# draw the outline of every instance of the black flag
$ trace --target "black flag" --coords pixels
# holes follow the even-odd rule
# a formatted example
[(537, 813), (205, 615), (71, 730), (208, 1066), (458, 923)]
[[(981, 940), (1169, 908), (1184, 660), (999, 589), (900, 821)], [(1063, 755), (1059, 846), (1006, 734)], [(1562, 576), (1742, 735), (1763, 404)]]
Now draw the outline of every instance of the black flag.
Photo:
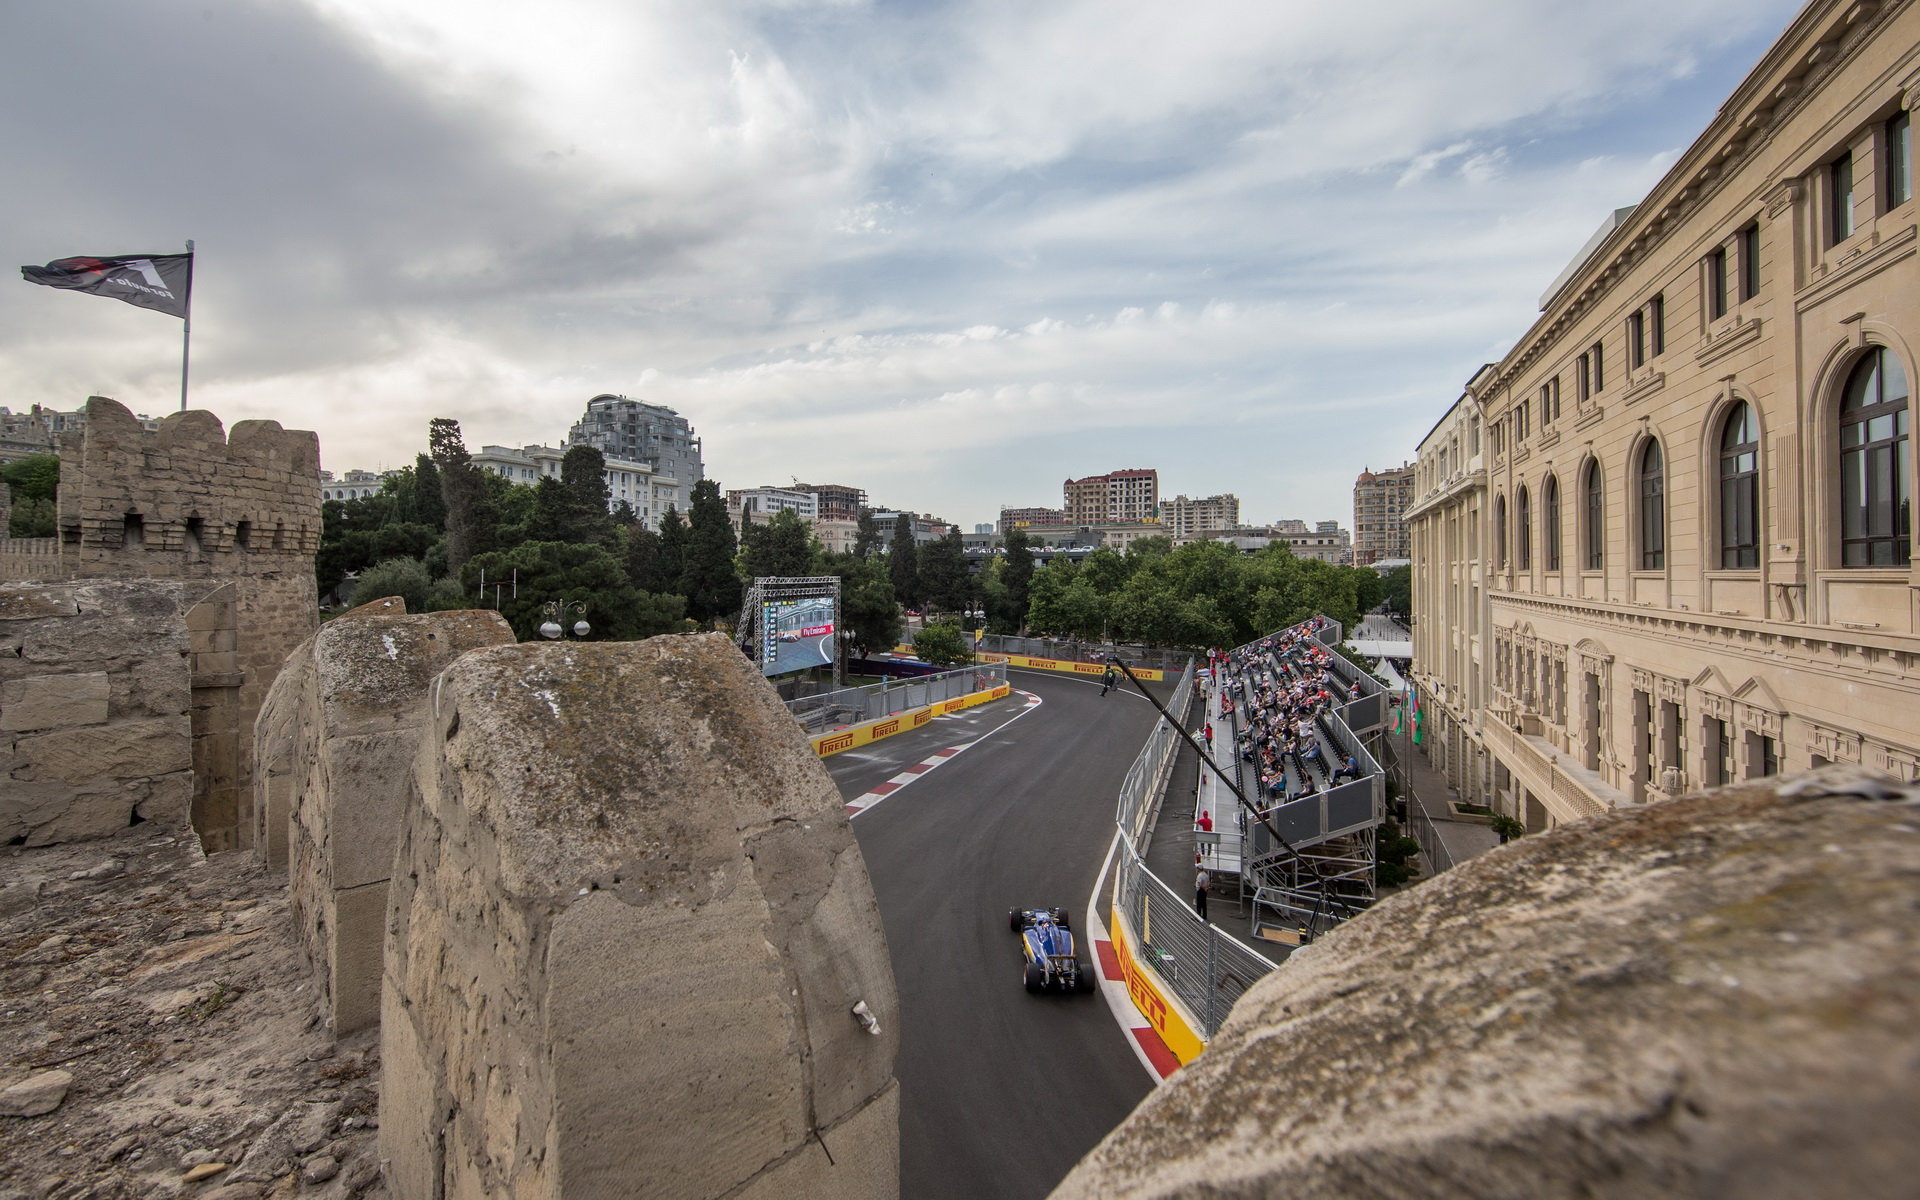
[(73, 257), (56, 260), (44, 267), (22, 266), (20, 271), (27, 281), (52, 287), (87, 292), (184, 318), (189, 314), (193, 256), (192, 252), (162, 255), (130, 255), (99, 257)]

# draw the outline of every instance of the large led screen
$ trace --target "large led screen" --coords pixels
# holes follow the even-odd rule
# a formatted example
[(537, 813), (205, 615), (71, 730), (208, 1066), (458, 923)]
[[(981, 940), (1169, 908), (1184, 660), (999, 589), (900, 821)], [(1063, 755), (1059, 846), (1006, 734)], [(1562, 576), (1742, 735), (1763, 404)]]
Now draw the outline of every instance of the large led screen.
[(837, 653), (836, 636), (839, 624), (835, 598), (829, 595), (767, 601), (761, 605), (761, 664), (763, 675), (771, 677), (815, 667), (832, 667)]

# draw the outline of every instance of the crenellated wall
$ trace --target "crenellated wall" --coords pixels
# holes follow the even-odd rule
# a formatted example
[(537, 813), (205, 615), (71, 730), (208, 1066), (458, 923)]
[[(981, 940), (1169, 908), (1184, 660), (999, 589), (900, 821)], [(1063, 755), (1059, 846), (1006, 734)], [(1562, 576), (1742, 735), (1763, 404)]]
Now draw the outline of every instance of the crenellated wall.
[(151, 579), (218, 581), (231, 586), (229, 595), (191, 618), (192, 823), (207, 850), (233, 848), (250, 837), (251, 727), (282, 660), (318, 625), (312, 569), (321, 534), (317, 437), (270, 421), (241, 421), (228, 434), (214, 415), (200, 410), (171, 414), (150, 432), (123, 406), (105, 397), (89, 398), (84, 428), (62, 436), (57, 539), (17, 540), (0, 535), (0, 580)]

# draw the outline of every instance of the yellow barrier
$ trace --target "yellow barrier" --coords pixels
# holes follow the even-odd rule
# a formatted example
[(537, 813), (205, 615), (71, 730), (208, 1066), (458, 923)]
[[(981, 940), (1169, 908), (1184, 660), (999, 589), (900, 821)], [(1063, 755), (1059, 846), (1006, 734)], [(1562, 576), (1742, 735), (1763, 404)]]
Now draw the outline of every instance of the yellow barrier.
[[(1102, 675), (1106, 668), (1106, 664), (1008, 654), (1003, 656), (1009, 665), (1036, 669), (1097, 676)], [(1135, 676), (1143, 681), (1154, 682), (1162, 681), (1167, 677), (1164, 670), (1135, 667), (1131, 669)]]
[(815, 737), (811, 741), (817, 755), (824, 757), (868, 744), (886, 737), (922, 727), (935, 717), (1008, 696), (1012, 688), (1003, 683), (995, 688), (963, 695)]
[(1184, 1066), (1204, 1052), (1206, 1042), (1197, 1032), (1198, 1024), (1150, 966), (1137, 960), (1132, 948), (1134, 937), (1128, 918), (1118, 907), (1110, 911), (1110, 932), (1115, 955), (1132, 1003), (1159, 1035), (1166, 1046)]

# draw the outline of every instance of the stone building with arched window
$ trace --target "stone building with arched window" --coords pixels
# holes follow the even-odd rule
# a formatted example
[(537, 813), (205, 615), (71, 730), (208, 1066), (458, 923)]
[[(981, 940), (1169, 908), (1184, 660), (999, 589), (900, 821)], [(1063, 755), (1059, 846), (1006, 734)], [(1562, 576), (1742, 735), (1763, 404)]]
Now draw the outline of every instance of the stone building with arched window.
[[(1421, 447), (1408, 514), (1415, 574), (1415, 684), (1422, 689), (1430, 751), (1462, 794), (1539, 828), (1700, 788), (1842, 760), (1920, 779), (1920, 565), (1913, 548), (1914, 383), (1920, 370), (1920, 281), (1909, 111), (1920, 101), (1920, 4), (1814, 0), (1803, 8), (1694, 143), (1640, 205), (1615, 212), (1543, 299), (1539, 319), (1499, 362), (1484, 367)], [(1472, 429), (1475, 452), (1463, 458), (1457, 443)]]

